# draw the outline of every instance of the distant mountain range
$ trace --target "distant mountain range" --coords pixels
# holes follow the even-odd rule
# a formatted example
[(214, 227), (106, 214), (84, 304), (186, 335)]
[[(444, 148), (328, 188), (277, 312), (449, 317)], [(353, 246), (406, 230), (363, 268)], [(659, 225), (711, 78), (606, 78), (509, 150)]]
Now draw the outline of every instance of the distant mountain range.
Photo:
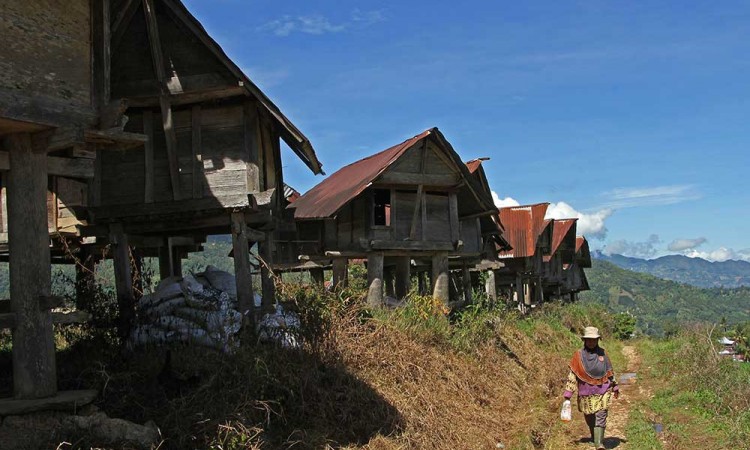
[(723, 319), (729, 324), (750, 321), (750, 287), (728, 288), (701, 288), (682, 283), (661, 279), (651, 275), (624, 269), (601, 259), (594, 259), (592, 268), (586, 271), (591, 290), (581, 293), (581, 301), (602, 304), (612, 312), (631, 312), (637, 319), (639, 332), (658, 336), (675, 330), (679, 324), (694, 322), (720, 323)]
[(671, 255), (649, 260), (624, 256), (616, 254), (608, 255), (596, 251), (591, 254), (596, 259), (604, 260), (628, 270), (649, 274), (656, 277), (705, 288), (716, 287), (726, 287), (731, 288), (745, 286), (750, 286), (750, 262), (733, 260), (720, 262), (713, 262), (698, 258), (692, 258), (681, 255)]

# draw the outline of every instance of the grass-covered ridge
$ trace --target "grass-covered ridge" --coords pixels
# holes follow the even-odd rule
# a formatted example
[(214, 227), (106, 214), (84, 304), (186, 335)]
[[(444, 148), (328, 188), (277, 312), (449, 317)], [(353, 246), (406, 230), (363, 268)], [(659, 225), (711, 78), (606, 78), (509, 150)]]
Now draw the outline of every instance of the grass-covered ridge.
[(685, 329), (669, 340), (643, 340), (639, 344), (645, 368), (642, 381), (648, 384), (654, 396), (644, 407), (652, 422), (661, 424), (663, 429), (662, 441), (670, 443), (666, 448), (709, 448), (724, 449), (747, 448), (747, 441), (750, 436), (750, 364), (735, 362), (727, 358), (721, 358), (717, 355), (716, 340), (717, 334), (711, 327), (695, 327)]
[[(354, 289), (331, 293), (298, 284), (279, 285), (279, 297), (301, 315), (303, 326), (299, 334), (303, 345), (298, 349), (283, 349), (271, 344), (252, 344), (231, 355), (186, 348), (173, 348), (170, 366), (166, 369), (163, 349), (151, 349), (125, 358), (111, 345), (113, 336), (86, 330), (68, 333), (58, 358), (63, 389), (89, 387), (100, 389), (98, 405), (111, 416), (143, 423), (151, 419), (161, 428), (165, 441), (160, 448), (213, 448), (217, 449), (362, 447), (383, 448), (494, 448), (499, 443), (514, 449), (530, 449), (543, 447), (558, 424), (560, 398), (568, 357), (581, 343), (577, 336), (583, 326), (593, 323), (609, 335), (609, 315), (601, 308), (585, 308), (579, 305), (547, 305), (530, 318), (482, 301), (463, 310), (450, 312), (428, 297), (412, 297), (405, 307), (394, 309), (365, 309), (362, 291)], [(617, 361), (617, 341), (605, 344)], [(10, 358), (7, 349), (0, 358)]]
[(676, 332), (683, 324), (697, 322), (718, 323), (724, 318), (730, 324), (750, 321), (750, 288), (723, 289), (719, 288), (704, 289), (661, 279), (645, 274), (622, 269), (606, 261), (594, 260), (592, 268), (586, 271), (591, 290), (580, 295), (584, 303), (594, 303), (602, 305), (612, 312), (630, 312), (637, 317), (639, 331), (649, 335), (659, 336)]

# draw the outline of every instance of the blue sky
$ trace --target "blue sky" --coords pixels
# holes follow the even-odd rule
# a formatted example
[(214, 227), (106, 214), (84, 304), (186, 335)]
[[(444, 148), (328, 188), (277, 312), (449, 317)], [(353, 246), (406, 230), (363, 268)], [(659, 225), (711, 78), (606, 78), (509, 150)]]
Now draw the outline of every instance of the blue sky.
[[(327, 173), (437, 125), (465, 160), (487, 155), (491, 159), (485, 166), (492, 187), (503, 204), (549, 201), (556, 215), (577, 215), (594, 248), (646, 258), (676, 252), (713, 259), (750, 259), (750, 239), (744, 227), (750, 222), (750, 170), (750, 2), (639, 1), (498, 2), (456, 1), (321, 1), (187, 0), (186, 5), (224, 49), (311, 140)], [(284, 155), (286, 181), (303, 192), (320, 181), (287, 151)]]

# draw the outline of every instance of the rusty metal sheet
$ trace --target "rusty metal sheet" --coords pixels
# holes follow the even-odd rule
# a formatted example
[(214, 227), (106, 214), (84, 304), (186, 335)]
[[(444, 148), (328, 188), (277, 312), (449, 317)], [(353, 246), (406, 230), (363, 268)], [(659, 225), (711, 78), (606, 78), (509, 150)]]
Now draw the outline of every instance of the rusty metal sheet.
[(504, 229), (503, 236), (504, 240), (508, 242), (512, 248), (512, 250), (498, 252), (500, 258), (517, 258), (530, 257), (535, 255), (538, 239), (548, 223), (544, 219), (549, 203), (540, 203), (538, 204), (501, 208), (499, 213), (500, 221)]
[(338, 210), (365, 190), (370, 183), (402, 155), (405, 151), (430, 134), (433, 130), (428, 130), (392, 147), (343, 167), (296, 200), (290, 207), (295, 208), (295, 219), (313, 219), (326, 218), (335, 215)]
[(550, 256), (555, 254), (558, 250), (574, 252), (575, 246), (575, 233), (577, 218), (570, 219), (554, 219), (554, 224)]
[(487, 157), (481, 157), (465, 162), (465, 163), (470, 173), (474, 174), (481, 166), (484, 161), (487, 161), (491, 158)]

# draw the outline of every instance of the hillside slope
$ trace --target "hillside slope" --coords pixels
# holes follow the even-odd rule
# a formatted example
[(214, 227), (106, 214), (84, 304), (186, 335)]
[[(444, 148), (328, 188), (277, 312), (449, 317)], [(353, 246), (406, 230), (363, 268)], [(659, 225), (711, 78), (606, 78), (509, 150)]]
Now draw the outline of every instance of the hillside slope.
[(592, 290), (581, 294), (582, 301), (602, 304), (614, 312), (629, 312), (637, 316), (639, 329), (644, 333), (652, 335), (662, 335), (677, 323), (698, 321), (718, 323), (724, 317), (729, 324), (750, 320), (750, 287), (743, 287), (734, 289), (718, 288), (705, 289), (658, 278), (654, 276), (623, 269), (611, 263), (601, 260), (594, 260), (592, 268), (586, 272)]
[(750, 286), (750, 262), (730, 260), (719, 262), (713, 262), (698, 258), (692, 258), (681, 255), (670, 255), (649, 260), (624, 256), (616, 254), (608, 255), (597, 252), (593, 255), (596, 259), (607, 261), (628, 270), (650, 274), (660, 278), (706, 288), (715, 287), (725, 287), (729, 288), (745, 286)]

